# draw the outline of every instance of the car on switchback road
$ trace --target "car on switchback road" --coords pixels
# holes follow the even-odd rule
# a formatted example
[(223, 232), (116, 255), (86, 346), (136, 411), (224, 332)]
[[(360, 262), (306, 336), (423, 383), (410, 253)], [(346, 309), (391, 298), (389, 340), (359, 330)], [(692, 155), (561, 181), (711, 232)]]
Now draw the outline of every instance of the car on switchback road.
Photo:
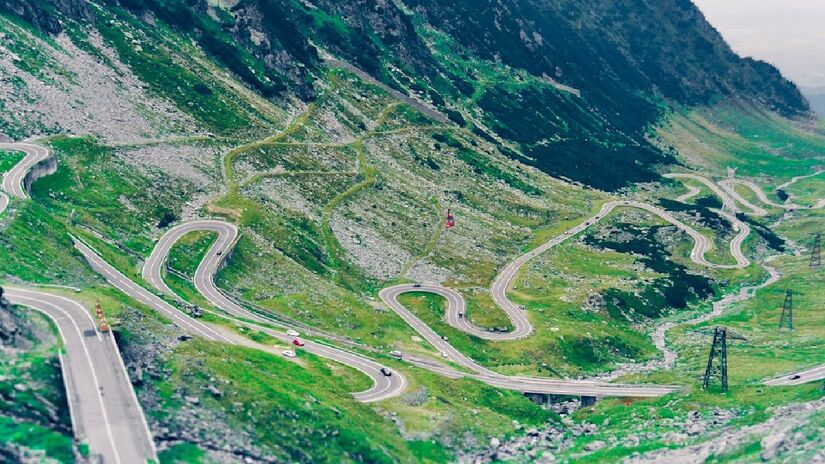
[(305, 346), (305, 343), (301, 340), (299, 338), (295, 338), (292, 342), (293, 345), (301, 347)]
[(296, 355), (295, 351), (288, 349), (282, 351), (282, 355), (288, 358), (295, 358), (296, 356)]
[(388, 377), (392, 376), (392, 372), (388, 369), (386, 367), (382, 367), (381, 366), (380, 371), (384, 376)]
[(286, 331), (287, 335), (294, 337), (298, 337), (300, 334), (299, 332), (293, 329), (290, 329)]

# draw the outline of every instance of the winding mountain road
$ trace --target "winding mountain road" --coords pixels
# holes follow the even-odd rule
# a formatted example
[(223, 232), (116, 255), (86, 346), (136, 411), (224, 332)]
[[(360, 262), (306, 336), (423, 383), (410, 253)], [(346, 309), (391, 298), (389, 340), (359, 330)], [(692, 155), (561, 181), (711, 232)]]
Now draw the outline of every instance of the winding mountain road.
[(163, 280), (163, 270), (170, 251), (176, 242), (186, 234), (198, 231), (217, 233), (217, 240), (209, 249), (196, 270), (193, 282), (197, 290), (212, 304), (235, 316), (263, 323), (271, 322), (241, 307), (223, 295), (214, 285), (214, 276), (231, 252), (239, 236), (238, 228), (234, 225), (223, 221), (211, 220), (199, 220), (182, 224), (172, 228), (162, 236), (145, 262), (142, 269), (142, 276), (151, 286), (165, 294), (176, 297), (176, 295)]
[(753, 204), (736, 191), (735, 186), (737, 184), (747, 185), (756, 192), (757, 190), (762, 193), (762, 198), (757, 195), (764, 204), (769, 204), (769, 200), (760, 189), (756, 185), (749, 181), (745, 181), (736, 179), (726, 179), (719, 182), (720, 187), (724, 189), (727, 194), (746, 209), (750, 210), (749, 214), (758, 217), (763, 217), (769, 214), (765, 209)]
[(20, 151), (25, 153), (25, 157), (3, 176), (2, 183), (2, 190), (12, 197), (22, 199), (28, 198), (28, 191), (25, 183), (26, 177), (33, 168), (39, 163), (46, 160), (50, 157), (49, 151), (44, 147), (30, 143), (21, 142), (19, 143), (0, 143), (0, 149), (11, 151)]
[(701, 189), (691, 185), (686, 185), (688, 191), (681, 195), (676, 198), (676, 201), (684, 203), (685, 202), (701, 193)]
[[(472, 377), (494, 386), (515, 390), (534, 393), (575, 394), (591, 394), (599, 396), (632, 396), (643, 397), (658, 396), (678, 390), (677, 386), (601, 384), (573, 381), (503, 376), (485, 368), (466, 356), (436, 335), (434, 331), (405, 309), (393, 308), (407, 322), (458, 365), (474, 372), (469, 374), (426, 364), (416, 364), (439, 373), (448, 373), (452, 377)], [(234, 225), (218, 220), (202, 220), (182, 224), (167, 231), (158, 242), (144, 265), (143, 274), (145, 279), (161, 292), (174, 295), (163, 281), (163, 267), (174, 244), (189, 232), (208, 231), (217, 233), (218, 237), (200, 263), (193, 280), (198, 291), (214, 305), (237, 317), (260, 322), (268, 322), (261, 317), (242, 308), (217, 289), (214, 284), (214, 276), (223, 261), (232, 251), (238, 236), (238, 230)], [(371, 376), (377, 383), (380, 379), (380, 365), (359, 356), (324, 345), (305, 340), (306, 350), (357, 368)], [(387, 392), (356, 394), (361, 401), (383, 399), (385, 393), (397, 393), (406, 386), (406, 381), (401, 374), (396, 374), (388, 379), (397, 379), (401, 382), (385, 387)], [(261, 330), (288, 343), (293, 339), (281, 332), (249, 322), (244, 322), (248, 326)], [(455, 303), (451, 308), (463, 305), (463, 298), (456, 292), (446, 288), (437, 288), (451, 301)], [(382, 299), (386, 292), (393, 292), (391, 288), (382, 292)]]
[[(760, 207), (753, 204), (742, 197), (735, 189), (735, 185), (741, 185), (752, 191), (757, 197), (761, 203), (771, 207), (787, 210), (808, 210), (825, 208), (825, 199), (820, 199), (813, 205), (801, 205), (793, 203), (787, 203), (781, 204), (769, 199), (767, 195), (759, 185), (751, 181), (742, 179), (726, 179), (719, 183), (726, 191), (744, 206), (751, 210), (753, 216), (764, 216), (768, 215), (768, 211)], [(812, 177), (824, 171), (818, 171), (817, 173), (807, 176), (800, 176), (794, 179)]]
[[(742, 253), (742, 244), (751, 232), (750, 227), (735, 216), (738, 201), (745, 200), (730, 188), (725, 188), (704, 177), (695, 174), (673, 173), (665, 176), (677, 179), (690, 179), (704, 184), (723, 201), (724, 209), (717, 212), (731, 223), (737, 234), (730, 242), (730, 252), (737, 263), (732, 265), (711, 263), (705, 257), (706, 252), (712, 248), (712, 242), (699, 232), (675, 218), (669, 213), (653, 205), (628, 200), (607, 202), (597, 214), (518, 258), (506, 266), (499, 274), (491, 287), (491, 295), (496, 303), (507, 314), (515, 329), (509, 333), (492, 332), (476, 327), (466, 319), (466, 306), (463, 297), (456, 291), (442, 286), (429, 284), (403, 284), (381, 290), (379, 295), (383, 302), (401, 317), (423, 337), (449, 359), (460, 366), (478, 373), (478, 378), (492, 384), (491, 379), (500, 387), (524, 390), (524, 383), (511, 377), (501, 376), (479, 365), (459, 352), (401, 304), (397, 299), (401, 294), (409, 292), (426, 292), (440, 295), (447, 300), (445, 319), (448, 324), (464, 332), (483, 339), (499, 341), (512, 340), (529, 336), (533, 329), (525, 313), (507, 298), (506, 294), (521, 267), (535, 257), (574, 236), (600, 221), (617, 207), (627, 207), (645, 210), (676, 226), (694, 239), (694, 245), (690, 257), (696, 264), (715, 269), (739, 269), (749, 266), (752, 262)], [(790, 374), (765, 382), (769, 385), (791, 385), (825, 379), (825, 365)], [(752, 295), (754, 290), (776, 282), (780, 277), (773, 269), (770, 279), (761, 285), (755, 286), (719, 302), (719, 308)], [(545, 379), (530, 379), (532, 383), (553, 389), (555, 385), (541, 384), (549, 381)], [(757, 215), (761, 213), (760, 208), (742, 203)], [(688, 193), (688, 198), (696, 194), (698, 190), (693, 186)], [(589, 383), (592, 388), (610, 384)], [(755, 184), (748, 182), (757, 192), (762, 190)], [(825, 204), (825, 200), (821, 200), (813, 209)], [(629, 386), (633, 388), (645, 388), (641, 386)], [(797, 179), (811, 176), (801, 176)], [(457, 371), (451, 375), (458, 375)]]
[(671, 385), (638, 385), (528, 377), (524, 376), (508, 376), (497, 373), (480, 365), (456, 349), (410, 311), (398, 302), (398, 297), (403, 293), (415, 291), (428, 291), (444, 296), (448, 302), (448, 313), (457, 314), (459, 305), (463, 305), (464, 300), (459, 293), (445, 287), (421, 285), (419, 288), (412, 285), (399, 285), (381, 290), (379, 294), (381, 299), (410, 326), (451, 361), (457, 365), (473, 372), (469, 374), (435, 363), (413, 362), (418, 366), (452, 378), (465, 377), (474, 378), (492, 386), (529, 393), (536, 393), (566, 395), (578, 395), (604, 397), (612, 396), (623, 397), (653, 397), (660, 396), (678, 391), (682, 387)]
[(225, 334), (202, 322), (185, 314), (158, 296), (150, 292), (127, 277), (104, 260), (100, 256), (96, 251), (78, 239), (73, 238), (76, 249), (82, 254), (92, 269), (102, 276), (113, 286), (137, 301), (146, 305), (161, 314), (188, 333), (210, 341), (234, 344), (234, 340), (230, 338)]
[[(513, 330), (505, 333), (493, 332), (477, 327), (467, 320), (465, 299), (455, 290), (436, 285), (400, 285), (383, 289), (379, 294), (383, 302), (452, 362), (467, 372), (429, 360), (408, 359), (415, 365), (451, 378), (470, 377), (497, 387), (532, 393), (596, 396), (649, 397), (672, 393), (681, 387), (666, 385), (631, 385), (502, 375), (480, 365), (459, 351), (398, 302), (398, 296), (408, 292), (427, 292), (442, 295), (447, 301), (446, 320), (451, 326), (482, 339), (498, 341), (516, 340), (530, 336), (534, 330), (526, 312), (507, 298), (507, 292), (522, 266), (539, 255), (594, 225), (617, 208), (634, 208), (647, 211), (676, 226), (695, 240), (690, 259), (700, 265), (717, 269), (736, 269), (750, 266), (750, 261), (742, 254), (741, 245), (751, 232), (748, 225), (736, 218), (737, 202), (759, 215), (763, 209), (749, 203), (734, 191), (734, 183), (745, 185), (766, 205), (788, 209), (799, 206), (771, 203), (757, 185), (747, 181), (726, 181), (721, 186), (696, 174), (668, 174), (670, 178), (691, 179), (705, 185), (722, 199), (724, 207), (719, 213), (732, 223), (737, 234), (729, 245), (735, 264), (714, 264), (704, 257), (714, 244), (703, 235), (657, 206), (626, 200), (608, 202), (592, 217), (517, 258), (502, 269), (491, 286), (491, 297), (512, 322)], [(89, 312), (79, 304), (63, 297), (12, 287), (6, 294), (13, 303), (30, 307), (47, 314), (56, 322), (66, 345), (66, 353), (62, 357), (76, 435), (89, 442), (92, 451), (101, 455), (105, 462), (140, 462), (156, 458), (151, 436), (111, 334), (99, 334)], [(163, 267), (174, 244), (187, 233), (198, 231), (214, 231), (219, 237), (201, 261), (193, 279), (194, 286), (210, 303), (229, 314), (228, 319), (266, 333), (288, 344), (293, 337), (265, 325), (273, 322), (235, 303), (214, 286), (214, 276), (232, 250), (239, 236), (237, 226), (221, 221), (203, 220), (182, 224), (167, 231), (148, 258), (143, 269), (143, 278), (159, 292), (175, 296), (163, 279)], [(190, 334), (215, 342), (234, 344), (250, 343), (241, 337), (188, 316), (158, 296), (144, 288), (107, 263), (94, 249), (75, 238), (74, 244), (93, 269), (119, 290), (163, 315)], [(373, 379), (373, 387), (353, 395), (358, 401), (379, 401), (400, 394), (407, 385), (406, 377), (396, 371), (391, 377), (383, 375), (380, 364), (360, 355), (307, 339), (304, 350), (359, 370)], [(3, 144), (0, 149), (24, 151), (25, 158), (3, 177), (2, 189), (12, 197), (22, 199), (28, 197), (27, 177), (32, 168), (50, 157), (48, 150), (32, 143)], [(825, 366), (819, 366), (767, 381), (767, 385), (792, 385), (825, 378)], [(8, 206), (9, 198), (0, 191), (0, 213)], [(695, 196), (698, 189), (692, 187), (687, 197)], [(825, 207), (824, 199), (812, 208)]]
[(714, 265), (707, 262), (698, 262), (694, 260), (698, 264), (718, 269), (726, 269), (743, 268), (748, 266), (750, 262), (744, 255), (741, 250), (741, 245), (749, 235), (751, 230), (748, 224), (735, 217), (738, 210), (737, 205), (737, 198), (742, 198), (739, 196), (733, 197), (724, 189), (710, 179), (695, 174), (683, 173), (672, 173), (663, 175), (664, 177), (674, 179), (687, 179), (696, 181), (703, 184), (719, 197), (723, 204), (723, 209), (716, 212), (731, 223), (734, 231), (738, 233), (731, 241), (729, 247), (731, 254), (737, 262), (735, 266), (725, 265)]
[(2, 190), (0, 193), (0, 215), (4, 212), (10, 203), (10, 196), (20, 199), (24, 199), (28, 197), (28, 192), (24, 183), (25, 178), (29, 171), (37, 164), (44, 160), (48, 159), (49, 155), (48, 150), (41, 146), (28, 143), (0, 143), (0, 150), (13, 151), (20, 151), (25, 153), (24, 158), (3, 175), (1, 184)]
[(461, 353), (401, 304), (397, 299), (401, 294), (411, 292), (424, 292), (442, 295), (447, 301), (445, 319), (448, 324), (471, 335), (487, 340), (502, 341), (524, 338), (532, 333), (533, 328), (524, 311), (507, 298), (506, 294), (521, 267), (537, 256), (573, 237), (602, 220), (616, 208), (635, 208), (649, 212), (676, 226), (694, 239), (694, 245), (690, 256), (692, 261), (707, 267), (721, 269), (744, 268), (751, 263), (742, 253), (741, 244), (751, 231), (748, 226), (733, 218), (728, 218), (741, 226), (739, 233), (731, 243), (731, 252), (738, 263), (731, 265), (722, 265), (709, 262), (705, 257), (706, 252), (712, 248), (712, 242), (700, 233), (660, 208), (646, 203), (623, 200), (605, 203), (597, 214), (510, 262), (497, 276), (491, 287), (491, 296), (500, 308), (507, 314), (515, 329), (509, 333), (493, 332), (476, 327), (467, 320), (465, 300), (457, 291), (442, 286), (429, 284), (403, 284), (383, 289), (379, 293), (380, 299), (449, 360), (476, 373), (473, 377), (495, 386), (533, 393), (580, 394), (585, 391), (594, 392), (594, 396), (657, 396), (677, 391), (677, 386), (622, 385), (596, 382), (560, 380), (505, 376), (487, 369)]
[(79, 303), (65, 297), (23, 288), (5, 287), (5, 296), (13, 304), (30, 308), (43, 313), (53, 320), (57, 327), (64, 345), (60, 356), (65, 386), (71, 414), (74, 433), (78, 441), (88, 443), (91, 455), (102, 457), (103, 462), (119, 464), (144, 463), (157, 458), (152, 437), (119, 353), (117, 345), (111, 332), (100, 333), (89, 311)]
[[(79, 442), (88, 444), (91, 457), (98, 458), (104, 463), (123, 464), (155, 462), (157, 457), (152, 436), (112, 334), (98, 332), (96, 323), (87, 309), (77, 302), (68, 298), (25, 288), (5, 287), (4, 296), (13, 304), (30, 308), (48, 316), (56, 324), (64, 346), (60, 355), (63, 378), (70, 410), (74, 434)], [(28, 183), (33, 182), (33, 178), (27, 178), (34, 167), (51, 156), (46, 148), (29, 143), (0, 143), (0, 149), (25, 152), (25, 157), (3, 176), (0, 195), (0, 214), (6, 209), (9, 203), (9, 195), (18, 199), (28, 198)]]
[[(825, 199), (820, 199), (814, 206), (802, 206), (789, 203), (779, 204), (770, 200), (760, 186), (750, 180), (728, 179), (719, 182), (719, 186), (715, 187), (713, 182), (701, 176), (690, 174), (670, 174), (665, 177), (693, 179), (706, 185), (721, 198), (727, 209), (736, 211), (736, 201), (748, 209), (753, 216), (768, 216), (768, 211), (748, 201), (735, 191), (734, 185), (739, 184), (751, 189), (762, 203), (768, 206), (789, 210), (794, 209), (817, 209), (825, 207)], [(765, 381), (764, 385), (775, 386), (786, 386), (797, 385), (825, 379), (825, 364), (779, 376)], [(740, 292), (740, 301), (754, 294), (755, 290), (777, 282), (780, 276), (774, 268), (767, 268), (772, 276), (765, 283)], [(809, 175), (797, 176), (777, 187), (777, 190), (788, 187), (800, 180), (818, 175), (825, 171), (818, 171)], [(731, 221), (738, 220), (731, 214), (719, 211)], [(734, 246), (733, 241), (730, 248), (733, 254)], [(741, 251), (741, 240), (737, 248)], [(738, 298), (732, 295), (726, 298)]]
[[(190, 334), (213, 341), (231, 344), (245, 344), (246, 340), (240, 337), (227, 334), (183, 313), (161, 298), (131, 280), (101, 258), (97, 252), (79, 240), (75, 240), (75, 245), (96, 272), (102, 275), (114, 286), (129, 296), (159, 312)], [(305, 346), (300, 348), (309, 352), (341, 363), (361, 371), (372, 379), (373, 385), (367, 390), (352, 394), (357, 400), (364, 402), (380, 401), (400, 394), (406, 387), (407, 381), (403, 374), (396, 372), (391, 376), (385, 376), (380, 370), (383, 365), (356, 354), (305, 339)], [(212, 224), (206, 230), (219, 232), (219, 238), (213, 245), (198, 269), (210, 277), (201, 283), (210, 287), (228, 301), (213, 285), (209, 272), (217, 270), (222, 259), (222, 254), (231, 250), (237, 235), (234, 226), (223, 227), (218, 224)], [(175, 240), (162, 242), (169, 245), (165, 249), (166, 255), (157, 254), (154, 259), (145, 263), (144, 274), (157, 276), (153, 285), (160, 291), (175, 296), (162, 281), (160, 271)], [(234, 321), (264, 332), (288, 344), (295, 338), (261, 325), (234, 319)], [(170, 237), (180, 237), (189, 231), (198, 230), (196, 225), (191, 228), (176, 228)], [(229, 313), (238, 315), (237, 307), (246, 313), (253, 314), (232, 303), (236, 308), (223, 307), (213, 302), (217, 306)], [(227, 236), (220, 235), (223, 231)]]
[(467, 320), (465, 302), (462, 296), (453, 290), (442, 286), (428, 284), (400, 285), (383, 290), (380, 294), (383, 301), (394, 309), (400, 306), (395, 298), (402, 293), (418, 291), (438, 294), (449, 300), (445, 318), (451, 326), (482, 339), (501, 341), (520, 339), (530, 335), (534, 329), (524, 311), (507, 298), (506, 292), (510, 288), (520, 269), (530, 260), (573, 237), (599, 222), (617, 208), (635, 208), (649, 212), (672, 224), (690, 236), (695, 241), (690, 256), (691, 260), (702, 266), (718, 269), (736, 269), (750, 266), (750, 261), (742, 254), (741, 245), (750, 233), (750, 227), (732, 217), (726, 217), (733, 222), (738, 234), (731, 242), (731, 253), (737, 264), (716, 264), (706, 260), (705, 255), (713, 246), (712, 242), (702, 234), (660, 208), (646, 203), (626, 200), (606, 202), (597, 214), (534, 249), (520, 256), (506, 266), (497, 276), (490, 289), (492, 299), (509, 317), (514, 327), (513, 331), (507, 333), (493, 332), (475, 326)]

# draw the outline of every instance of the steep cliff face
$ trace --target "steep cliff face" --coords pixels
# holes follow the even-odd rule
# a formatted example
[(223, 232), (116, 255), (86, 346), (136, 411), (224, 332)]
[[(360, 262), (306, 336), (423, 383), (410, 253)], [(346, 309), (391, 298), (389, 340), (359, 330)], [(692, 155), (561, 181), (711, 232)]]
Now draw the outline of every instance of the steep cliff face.
[(27, 335), (29, 335), (29, 331), (24, 320), (20, 316), (12, 306), (3, 296), (3, 290), (0, 286), (0, 349), (5, 348), (24, 348), (30, 345)]
[(92, 17), (92, 12), (85, 0), (54, 0), (50, 1), (38, 0), (0, 0), (0, 13), (11, 13), (33, 24), (42, 30), (49, 33), (58, 33), (62, 31), (63, 27), (60, 21), (60, 15), (66, 15), (72, 18), (89, 21)]
[[(389, 1), (369, 0), (301, 2), (293, 0), (242, 0), (224, 3), (220, 6), (205, 0), (183, 1), (135, 0), (106, 0), (111, 6), (122, 6), (145, 18), (156, 17), (192, 36), (204, 47), (245, 80), (269, 97), (291, 90), (304, 99), (314, 99), (312, 81), (317, 77), (321, 62), (317, 46), (344, 58), (371, 74), (381, 76), (389, 62), (399, 63), (425, 73), (439, 68), (416, 31), (411, 18)], [(252, 67), (240, 57), (249, 53), (264, 64), (268, 73), (262, 77), (248, 71)]]
[(682, 104), (704, 104), (717, 97), (738, 94), (758, 99), (775, 109), (791, 115), (805, 112), (807, 107), (798, 90), (772, 67), (764, 63), (738, 57), (690, 0), (651, 1), (647, 0), (592, 1), (564, 0), (551, 1), (527, 0), (504, 1), (500, 0), (409, 0), (409, 4), (430, 23), (448, 32), (465, 46), (484, 57), (499, 60), (537, 75), (546, 74), (570, 84), (597, 98), (600, 104), (619, 107), (645, 95), (658, 94)]

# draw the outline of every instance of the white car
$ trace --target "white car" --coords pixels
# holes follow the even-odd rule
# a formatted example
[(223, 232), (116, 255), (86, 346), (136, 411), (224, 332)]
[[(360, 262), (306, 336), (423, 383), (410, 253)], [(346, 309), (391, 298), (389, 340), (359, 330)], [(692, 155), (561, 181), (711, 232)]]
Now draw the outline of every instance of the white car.
[(441, 352), (441, 356), (444, 358), (448, 358), (449, 356), (447, 352)]
[(296, 337), (300, 336), (300, 333), (298, 331), (291, 329), (290, 329), (286, 331), (287, 335), (294, 337)]
[(288, 358), (294, 358), (297, 356), (296, 355), (295, 351), (291, 350), (292, 349), (282, 350), (282, 355)]

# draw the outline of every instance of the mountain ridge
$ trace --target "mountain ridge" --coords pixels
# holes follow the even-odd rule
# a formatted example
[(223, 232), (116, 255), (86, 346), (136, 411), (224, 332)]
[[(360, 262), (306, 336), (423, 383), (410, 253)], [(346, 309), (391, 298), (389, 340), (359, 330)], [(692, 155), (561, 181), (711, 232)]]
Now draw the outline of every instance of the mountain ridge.
[[(670, 109), (706, 105), (729, 98), (743, 98), (790, 118), (810, 117), (810, 107), (795, 85), (767, 63), (737, 56), (689, 0), (592, 2), (519, 0), (505, 4), (498, 0), (468, 1), (409, 0), (405, 3), (373, 0), (328, 1), (266, 0), (241, 0), (224, 5), (204, 1), (108, 0), (91, 7), (81, 0), (61, 0), (52, 7), (39, 0), (33, 3), (5, 0), (1, 5), (53, 33), (58, 16), (84, 22), (96, 7), (131, 12), (143, 21), (163, 21), (198, 43), (203, 49), (264, 97), (279, 100), (293, 95), (310, 103), (316, 98), (318, 81), (323, 79), (324, 52), (348, 62), (395, 89), (417, 97), (444, 112), (456, 123), (480, 133), (501, 137), (503, 153), (525, 161), (554, 176), (613, 191), (636, 182), (657, 180), (656, 166), (675, 162), (668, 153), (649, 141), (648, 132)], [(525, 73), (531, 81), (523, 85), (488, 85), (478, 79), (478, 63), (504, 74)], [(605, 163), (613, 163), (621, 174), (611, 181), (600, 180), (586, 173)]]

